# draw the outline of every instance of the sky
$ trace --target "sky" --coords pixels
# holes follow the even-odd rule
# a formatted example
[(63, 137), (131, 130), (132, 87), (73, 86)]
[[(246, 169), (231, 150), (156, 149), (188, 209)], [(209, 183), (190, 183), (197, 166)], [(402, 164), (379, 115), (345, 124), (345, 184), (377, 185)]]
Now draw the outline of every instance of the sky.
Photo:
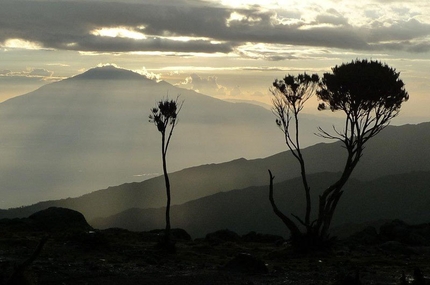
[(352, 1), (330, 0), (281, 0), (277, 1), (231, 0), (222, 1), (206, 0), (121, 0), (113, 1), (91, 0), (59, 0), (55, 1), (23, 0), (0, 0), (0, 101), (32, 91), (43, 85), (76, 75), (96, 66), (111, 64), (138, 72), (155, 80), (164, 80), (174, 85), (190, 89), (222, 99), (235, 100), (250, 100), (270, 104), (270, 88), (273, 81), (288, 74), (329, 72), (332, 67), (357, 59), (370, 59), (382, 61), (400, 72), (400, 77), (405, 83), (411, 99), (402, 107), (401, 116), (417, 118), (411, 120), (430, 121), (429, 107), (430, 73), (430, 0), (370, 0)]

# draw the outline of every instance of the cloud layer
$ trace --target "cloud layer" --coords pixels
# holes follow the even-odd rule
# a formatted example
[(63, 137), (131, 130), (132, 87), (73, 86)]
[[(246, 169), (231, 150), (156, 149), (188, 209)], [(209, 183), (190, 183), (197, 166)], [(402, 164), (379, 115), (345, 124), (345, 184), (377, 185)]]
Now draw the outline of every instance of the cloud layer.
[[(386, 1), (363, 1), (361, 9), (354, 17), (351, 11), (355, 7), (333, 8), (335, 3), (325, 0), (326, 5), (309, 4), (301, 10), (297, 8), (273, 9), (269, 7), (253, 6), (235, 8), (198, 1), (176, 1), (169, 3), (165, 1), (131, 1), (123, 2), (85, 1), (22, 1), (0, 0), (0, 45), (6, 47), (41, 48), (93, 52), (145, 52), (149, 51), (191, 53), (235, 53), (241, 56), (248, 56), (240, 47), (257, 44), (291, 46), (303, 46), (367, 51), (394, 50), (421, 53), (430, 51), (430, 21), (424, 16), (430, 13), (430, 6), (422, 1), (410, 1), (422, 10), (409, 8), (405, 5), (397, 6), (393, 0), (389, 7)], [(263, 54), (268, 51), (254, 51), (254, 57), (276, 60), (291, 58), (289, 55), (277, 57)]]

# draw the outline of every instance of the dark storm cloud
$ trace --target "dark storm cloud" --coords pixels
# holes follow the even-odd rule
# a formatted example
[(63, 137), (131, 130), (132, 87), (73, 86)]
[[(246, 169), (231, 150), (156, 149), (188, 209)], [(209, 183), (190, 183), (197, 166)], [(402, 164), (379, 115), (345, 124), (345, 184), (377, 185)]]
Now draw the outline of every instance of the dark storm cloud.
[[(124, 3), (77, 1), (79, 2), (63, 1), (48, 2), (44, 1), (14, 1), (0, 0), (0, 43), (12, 38), (17, 38), (38, 43), (47, 48), (71, 50), (105, 52), (156, 51), (223, 53), (231, 52), (236, 47), (245, 43), (268, 43), (339, 48), (344, 49), (383, 49), (385, 45), (379, 45), (379, 41), (401, 40), (410, 39), (416, 36), (425, 36), (430, 34), (429, 26), (415, 20), (395, 25), (389, 28), (382, 27), (363, 33), (362, 29), (348, 25), (348, 20), (334, 10), (323, 13), (316, 18), (315, 26), (301, 22), (293, 24), (283, 24), (273, 11), (262, 11), (257, 7), (236, 10), (208, 5), (198, 1), (174, 1), (161, 4), (157, 1), (149, 1), (133, 3)], [(92, 31), (105, 27), (125, 27), (146, 35), (147, 39), (133, 39), (122, 37), (104, 37), (93, 35)], [(199, 40), (181, 41), (168, 39), (173, 36), (194, 37)], [(228, 21), (233, 11), (240, 15), (238, 20)], [(400, 46), (400, 50), (408, 47)]]
[(202, 52), (209, 53), (220, 52), (227, 53), (232, 51), (232, 46), (228, 44), (212, 44), (208, 41), (200, 40), (196, 40), (185, 42), (159, 38), (150, 38), (142, 40), (137, 40), (128, 38), (87, 36), (88, 37), (83, 38), (72, 45), (68, 45), (67, 43), (61, 43), (57, 45), (53, 45), (54, 48), (63, 49), (82, 51), (113, 52), (149, 51), (158, 51), (167, 52), (171, 51), (180, 52)]
[(427, 43), (422, 43), (410, 46), (408, 49), (408, 51), (417, 53), (421, 53), (430, 52), (430, 42), (425, 42)]
[(400, 42), (390, 43), (376, 44), (372, 47), (373, 49), (378, 50), (384, 49), (385, 50), (396, 50), (405, 51), (413, 53), (423, 53), (430, 52), (430, 41), (418, 43), (414, 43), (409, 41), (402, 41)]
[(413, 53), (422, 53), (430, 51), (430, 42), (428, 38), (430, 35), (430, 25), (426, 23), (423, 23), (415, 19), (410, 19), (406, 21), (397, 21), (389, 25), (376, 21), (372, 25), (372, 29), (367, 32), (367, 37), (370, 44), (370, 48), (374, 50), (390, 50), (405, 51)]
[(212, 44), (208, 41), (203, 40), (184, 42), (160, 38), (148, 37), (148, 39), (137, 40), (126, 38), (99, 37), (91, 34), (92, 30), (104, 27), (131, 27), (146, 26), (145, 34), (156, 36), (168, 35), (173, 36), (180, 36), (204, 34), (204, 29), (210, 27), (216, 28), (220, 23), (220, 19), (224, 19), (225, 14), (219, 14), (223, 11), (217, 8), (212, 10), (196, 8), (188, 9), (171, 6), (109, 3), (57, 2), (35, 2), (3, 1), (0, 11), (0, 41), (4, 41), (10, 38), (18, 38), (39, 43), (48, 48), (90, 51), (144, 51), (153, 50), (157, 51), (202, 52), (228, 52), (232, 50), (231, 44)]
[(374, 28), (370, 31), (369, 40), (373, 42), (388, 41), (392, 41), (396, 40), (401, 41), (424, 37), (430, 35), (430, 25), (428, 24), (422, 23), (415, 19), (411, 19), (407, 21), (399, 21), (389, 26), (384, 26), (383, 23), (374, 24)]

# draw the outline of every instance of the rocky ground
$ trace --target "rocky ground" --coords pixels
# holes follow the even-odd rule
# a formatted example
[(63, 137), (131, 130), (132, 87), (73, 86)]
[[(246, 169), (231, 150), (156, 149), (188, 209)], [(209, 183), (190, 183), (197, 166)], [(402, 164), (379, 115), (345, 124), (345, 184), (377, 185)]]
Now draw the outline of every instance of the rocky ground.
[[(419, 280), (421, 271), (424, 278), (430, 273), (430, 246), (426, 244), (426, 229), (422, 228), (412, 230), (399, 221), (395, 221), (378, 232), (370, 228), (347, 240), (337, 242), (333, 249), (315, 254), (297, 254), (284, 242), (278, 237), (252, 233), (241, 237), (229, 231), (222, 231), (208, 235), (205, 239), (191, 240), (184, 231), (176, 231), (176, 253), (169, 253), (156, 247), (161, 233), (156, 231), (143, 233), (114, 229), (98, 231), (84, 225), (72, 227), (63, 221), (64, 228), (51, 226), (52, 221), (45, 221), (41, 224), (32, 220), (0, 220), (0, 284), (119, 284), (123, 285), (134, 284), (353, 284), (428, 284)], [(11, 275), (27, 260), (33, 255), (39, 244), (45, 237), (49, 237), (38, 255), (23, 271), (15, 283), (7, 283)], [(43, 229), (43, 225), (50, 225)]]

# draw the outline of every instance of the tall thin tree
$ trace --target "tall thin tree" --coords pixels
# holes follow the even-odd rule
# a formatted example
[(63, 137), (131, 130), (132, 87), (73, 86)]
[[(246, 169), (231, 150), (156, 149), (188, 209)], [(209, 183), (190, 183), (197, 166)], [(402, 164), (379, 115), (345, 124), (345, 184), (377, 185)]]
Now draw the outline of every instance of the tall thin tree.
[(171, 236), (170, 212), (171, 198), (171, 188), (167, 168), (167, 163), (166, 158), (168, 149), (174, 129), (178, 122), (177, 118), (184, 102), (178, 102), (178, 97), (174, 100), (164, 99), (158, 102), (156, 107), (152, 108), (149, 117), (149, 121), (153, 123), (161, 134), (161, 144), (162, 164), (165, 183), (167, 200), (165, 216), (166, 224), (163, 246), (172, 247)]
[[(272, 100), (273, 106), (272, 110), (276, 118), (276, 123), (284, 134), (285, 143), (293, 155), (298, 161), (300, 166), (302, 182), (304, 189), (306, 202), (305, 217), (304, 222), (297, 215), (292, 216), (310, 231), (310, 218), (312, 206), (311, 202), (310, 189), (307, 179), (305, 162), (300, 144), (299, 134), (300, 130), (299, 123), (299, 114), (303, 109), (305, 104), (310, 98), (316, 94), (320, 82), (318, 74), (309, 75), (305, 73), (297, 76), (289, 75), (285, 76), (283, 80), (275, 80), (271, 91), (273, 96)], [(282, 213), (277, 206), (274, 200), (273, 193), (273, 183), (274, 177), (269, 169), (270, 181), (270, 185), (269, 198), (273, 209), (275, 213), (284, 223), (290, 231), (292, 241), (299, 240), (302, 234), (299, 227), (294, 220)]]

